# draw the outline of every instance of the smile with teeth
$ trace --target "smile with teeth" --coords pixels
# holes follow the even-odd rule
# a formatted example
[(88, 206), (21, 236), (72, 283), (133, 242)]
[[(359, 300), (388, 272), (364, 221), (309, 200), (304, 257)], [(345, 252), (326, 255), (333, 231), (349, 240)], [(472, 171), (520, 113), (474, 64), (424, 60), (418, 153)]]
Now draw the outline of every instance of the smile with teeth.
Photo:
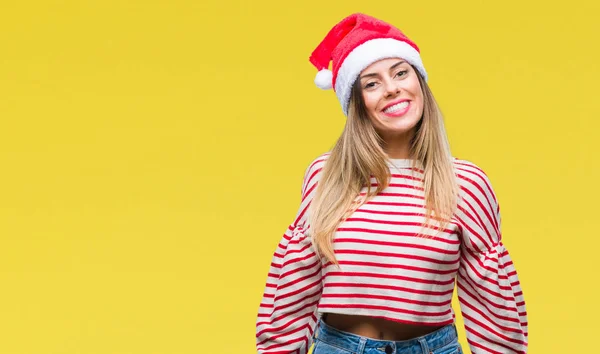
[(400, 103), (387, 108), (384, 110), (382, 111), (387, 114), (392, 114), (396, 112), (406, 108), (409, 104), (409, 102), (408, 101), (404, 101)]

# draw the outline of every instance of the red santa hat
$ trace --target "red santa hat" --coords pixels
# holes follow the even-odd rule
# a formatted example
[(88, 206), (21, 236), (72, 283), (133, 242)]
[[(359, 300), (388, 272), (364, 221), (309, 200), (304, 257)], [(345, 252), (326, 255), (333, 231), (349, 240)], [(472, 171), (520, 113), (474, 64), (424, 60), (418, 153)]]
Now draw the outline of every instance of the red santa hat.
[[(345, 18), (331, 29), (324, 39), (313, 52), (309, 60), (318, 70), (315, 80), (315, 84), (322, 89), (329, 89), (333, 88), (342, 106), (343, 112), (347, 115), (352, 86), (362, 70), (378, 60), (397, 57), (405, 60), (419, 71), (423, 78), (427, 81), (427, 74), (423, 65), (417, 45), (404, 35), (400, 30), (389, 24), (364, 14), (356, 13)], [(330, 60), (332, 64), (332, 71), (328, 70)]]

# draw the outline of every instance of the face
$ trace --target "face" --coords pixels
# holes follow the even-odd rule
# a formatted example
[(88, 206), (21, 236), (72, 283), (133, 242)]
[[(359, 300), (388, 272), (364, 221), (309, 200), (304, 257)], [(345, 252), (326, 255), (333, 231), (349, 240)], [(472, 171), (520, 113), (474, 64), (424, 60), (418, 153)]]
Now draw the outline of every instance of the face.
[(411, 137), (423, 113), (423, 95), (417, 74), (411, 66), (403, 60), (398, 58), (390, 58), (375, 62), (361, 72), (359, 77), (363, 99), (370, 119), (376, 130), (384, 140), (394, 139), (400, 137)]

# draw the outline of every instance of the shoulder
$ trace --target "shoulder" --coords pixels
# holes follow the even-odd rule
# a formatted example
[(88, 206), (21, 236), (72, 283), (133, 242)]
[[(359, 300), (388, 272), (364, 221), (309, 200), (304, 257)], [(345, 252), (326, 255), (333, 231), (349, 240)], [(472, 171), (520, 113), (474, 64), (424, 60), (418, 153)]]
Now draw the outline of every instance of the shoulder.
[(330, 152), (326, 152), (321, 154), (312, 160), (308, 166), (307, 171), (309, 170), (313, 170), (322, 168), (331, 154)]
[(472, 161), (458, 158), (453, 158), (453, 164), (455, 171), (456, 175), (461, 177), (468, 178), (476, 179), (480, 180), (489, 179), (486, 172), (478, 165)]
[(304, 176), (305, 183), (308, 179), (312, 179), (320, 174), (331, 153), (327, 152), (321, 154), (312, 160), (306, 168)]
[(330, 155), (330, 152), (326, 152), (321, 154), (312, 160), (306, 168), (304, 175), (303, 182), (302, 194), (304, 195), (307, 190), (313, 189), (320, 178), (324, 166), (326, 162)]
[(477, 195), (489, 199), (496, 199), (490, 178), (484, 170), (474, 162), (464, 159), (454, 158), (453, 164), (458, 183), (461, 190), (473, 196)]

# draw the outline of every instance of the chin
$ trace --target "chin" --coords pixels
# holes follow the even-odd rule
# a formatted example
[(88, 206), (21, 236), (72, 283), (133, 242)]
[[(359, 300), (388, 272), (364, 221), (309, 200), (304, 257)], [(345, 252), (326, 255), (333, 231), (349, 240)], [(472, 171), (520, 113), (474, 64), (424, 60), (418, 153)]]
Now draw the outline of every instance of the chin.
[(409, 116), (411, 117), (399, 117), (395, 118), (387, 117), (381, 117), (380, 121), (385, 123), (389, 125), (398, 125), (415, 124), (417, 123), (419, 119), (418, 118), (414, 116)]
[(408, 125), (399, 125), (401, 126), (396, 125), (382, 124), (377, 130), (381, 136), (386, 136), (391, 136), (389, 135), (398, 136), (402, 136), (414, 131), (417, 125), (417, 121)]

